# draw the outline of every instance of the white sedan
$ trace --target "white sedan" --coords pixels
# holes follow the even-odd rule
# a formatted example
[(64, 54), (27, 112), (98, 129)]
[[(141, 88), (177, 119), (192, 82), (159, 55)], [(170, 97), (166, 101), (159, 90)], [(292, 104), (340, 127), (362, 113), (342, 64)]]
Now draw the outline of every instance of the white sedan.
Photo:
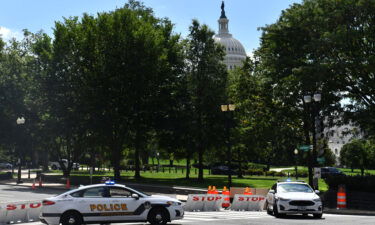
[(312, 214), (316, 218), (321, 218), (323, 214), (323, 209), (322, 202), (319, 196), (317, 195), (319, 192), (318, 190), (314, 191), (309, 185), (303, 182), (279, 182), (272, 186), (272, 187), (268, 193), (266, 201), (267, 211), (268, 214), (272, 214), (276, 217), (281, 217), (287, 214), (304, 214), (302, 215)]
[(77, 225), (91, 223), (100, 223), (100, 224), (132, 222), (149, 222), (152, 224), (165, 224), (173, 220), (183, 219), (184, 213), (181, 202), (176, 199), (164, 196), (160, 196), (148, 195), (125, 186), (117, 184), (113, 182), (107, 182), (104, 184), (100, 184), (85, 186), (79, 188), (62, 194), (55, 197), (48, 198), (44, 200), (42, 210), (40, 215), (40, 219), (44, 224), (59, 225)]

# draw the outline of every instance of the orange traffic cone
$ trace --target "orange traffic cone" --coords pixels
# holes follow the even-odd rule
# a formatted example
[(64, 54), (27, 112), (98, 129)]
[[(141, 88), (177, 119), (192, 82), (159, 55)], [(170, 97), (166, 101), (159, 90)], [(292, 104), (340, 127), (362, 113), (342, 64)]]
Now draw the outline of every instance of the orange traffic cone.
[(217, 191), (216, 186), (213, 186), (212, 191), (211, 189), (211, 194), (219, 194), (218, 189)]
[(251, 189), (248, 187), (246, 187), (244, 193), (244, 195), (252, 195)]
[(207, 194), (212, 194), (212, 187), (210, 186), (208, 186), (208, 189)]
[(230, 192), (225, 185), (222, 192), (223, 197), (223, 201), (222, 206), (224, 208), (229, 208), (230, 206)]
[(70, 189), (70, 179), (68, 177), (66, 184), (66, 188), (69, 189)]
[(35, 184), (35, 178), (32, 185), (32, 189), (35, 190), (36, 189)]
[(339, 186), (339, 188), (337, 194), (337, 209), (346, 209), (346, 192), (344, 186)]

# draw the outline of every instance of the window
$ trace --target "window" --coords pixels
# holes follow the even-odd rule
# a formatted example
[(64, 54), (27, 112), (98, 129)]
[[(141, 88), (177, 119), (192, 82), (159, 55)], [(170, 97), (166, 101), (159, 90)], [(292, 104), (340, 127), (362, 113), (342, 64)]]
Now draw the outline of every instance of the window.
[(71, 194), (69, 194), (73, 197), (77, 198), (78, 197), (82, 197), (84, 192), (85, 191), (79, 191), (75, 192)]
[(335, 153), (337, 156), (338, 152), (338, 149), (335, 149)]
[(116, 198), (131, 197), (132, 193), (128, 190), (123, 188), (113, 187), (111, 187), (110, 190), (110, 196)]
[(281, 193), (292, 192), (299, 192), (312, 193), (313, 191), (310, 187), (304, 184), (280, 184), (279, 186), (279, 190)]
[(96, 188), (91, 188), (84, 190), (83, 196), (81, 197), (110, 197), (108, 188), (106, 187), (94, 187)]

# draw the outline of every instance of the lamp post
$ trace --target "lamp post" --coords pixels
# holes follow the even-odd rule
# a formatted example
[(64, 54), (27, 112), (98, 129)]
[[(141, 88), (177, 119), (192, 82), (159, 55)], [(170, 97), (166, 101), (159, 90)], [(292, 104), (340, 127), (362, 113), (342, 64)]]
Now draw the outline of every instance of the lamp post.
[[(22, 183), (21, 178), (21, 152), (19, 148), (18, 153), (18, 157), (19, 155), (18, 162), (18, 169), (17, 180), (17, 184)], [(18, 117), (16, 121), (17, 125), (23, 125), (25, 122), (25, 118), (23, 117)]]
[(231, 163), (232, 159), (231, 145), (230, 138), (230, 133), (231, 123), (233, 119), (233, 113), (235, 109), (235, 105), (233, 104), (223, 104), (225, 105), (221, 105), (221, 110), (224, 114), (225, 113), (230, 115), (226, 117), (226, 136), (227, 140), (226, 145), (227, 143), (228, 159), (228, 187), (230, 188), (232, 185)]
[[(319, 93), (315, 93), (311, 95), (306, 95), (302, 98), (304, 98), (304, 102), (308, 108), (308, 112), (310, 117), (311, 124), (309, 127), (309, 129), (312, 134), (312, 152), (309, 151), (309, 181), (310, 186), (315, 187), (313, 188), (317, 189), (317, 181), (315, 186), (314, 184), (313, 177), (313, 169), (316, 165), (317, 155), (316, 142), (317, 144), (315, 126), (316, 121), (316, 117), (318, 117), (319, 113), (318, 107), (318, 103), (321, 102), (321, 94)], [(311, 107), (308, 106), (311, 105)]]
[(157, 168), (157, 172), (159, 172), (160, 163), (159, 159), (160, 153), (158, 152), (156, 153), (157, 159), (157, 165), (158, 163)]
[(298, 151), (296, 148), (294, 151), (295, 159), (296, 163), (295, 161), (295, 177), (297, 181), (298, 179), (298, 168), (297, 170), (298, 164)]

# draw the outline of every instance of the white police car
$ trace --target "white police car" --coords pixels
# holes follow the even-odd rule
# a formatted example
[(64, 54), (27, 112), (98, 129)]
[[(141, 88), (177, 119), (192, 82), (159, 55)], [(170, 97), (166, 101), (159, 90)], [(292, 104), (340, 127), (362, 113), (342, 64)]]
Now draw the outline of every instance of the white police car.
[(123, 185), (116, 184), (112, 181), (104, 184), (100, 184), (85, 186), (79, 188), (62, 194), (55, 197), (48, 198), (43, 201), (43, 205), (40, 216), (40, 220), (44, 223), (54, 225), (75, 225), (91, 223), (97, 223), (104, 224), (122, 222), (149, 222), (152, 224), (165, 224), (173, 220), (183, 219), (184, 213), (181, 202), (176, 199), (164, 196), (149, 195), (132, 189)]
[(314, 191), (309, 185), (303, 182), (278, 182), (272, 186), (267, 195), (266, 201), (267, 213), (271, 215), (272, 214), (276, 217), (281, 217), (287, 214), (304, 214), (302, 215), (312, 214), (316, 218), (321, 218), (323, 214), (322, 207), (322, 202), (319, 196), (317, 195), (319, 192), (318, 190)]

